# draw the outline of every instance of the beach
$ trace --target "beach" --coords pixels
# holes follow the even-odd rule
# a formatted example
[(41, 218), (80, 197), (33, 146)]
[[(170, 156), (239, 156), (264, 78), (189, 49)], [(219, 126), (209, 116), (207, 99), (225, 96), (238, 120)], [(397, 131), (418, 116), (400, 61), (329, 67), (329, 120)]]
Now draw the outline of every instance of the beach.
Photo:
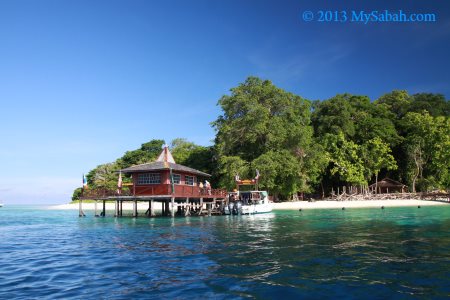
[[(273, 209), (276, 210), (323, 209), (328, 209), (357, 208), (396, 207), (421, 206), (450, 205), (450, 202), (411, 199), (409, 200), (369, 200), (347, 201), (324, 200), (320, 201), (296, 201), (280, 202), (274, 203)], [(47, 209), (60, 210), (76, 210), (80, 207), (78, 203), (73, 203), (69, 204), (65, 204), (50, 206)], [(83, 210), (95, 210), (95, 203), (82, 203)], [(133, 206), (133, 202), (123, 202), (123, 210), (132, 210)], [(148, 210), (148, 203), (143, 202), (138, 204), (138, 210)], [(115, 210), (115, 203), (106, 203), (106, 210)], [(97, 205), (97, 209), (100, 211), (102, 207), (102, 203), (100, 201)], [(157, 204), (156, 209), (157, 211), (160, 205)]]

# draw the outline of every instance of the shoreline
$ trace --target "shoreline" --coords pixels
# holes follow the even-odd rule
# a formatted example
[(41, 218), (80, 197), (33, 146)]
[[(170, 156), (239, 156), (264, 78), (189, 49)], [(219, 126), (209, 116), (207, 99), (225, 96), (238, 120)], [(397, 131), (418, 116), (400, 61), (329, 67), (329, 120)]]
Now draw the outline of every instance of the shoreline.
[[(426, 200), (408, 199), (397, 200), (399, 199), (392, 200), (386, 199), (384, 200), (359, 200), (349, 201), (323, 200), (310, 202), (306, 201), (297, 201), (273, 203), (273, 210), (323, 209), (352, 208), (371, 208), (392, 207), (425, 206), (450, 205), (450, 202)], [(48, 206), (47, 209), (56, 210), (78, 210), (79, 206), (78, 202), (73, 204), (65, 204)], [(95, 203), (83, 203), (83, 210), (95, 210)], [(122, 204), (124, 210), (132, 210), (133, 206), (131, 202), (126, 202)], [(138, 210), (148, 210), (148, 203), (138, 203)], [(106, 203), (106, 210), (115, 210), (115, 203)], [(99, 212), (102, 208), (102, 203), (97, 203), (97, 209)], [(156, 211), (160, 210), (160, 208), (156, 207)]]

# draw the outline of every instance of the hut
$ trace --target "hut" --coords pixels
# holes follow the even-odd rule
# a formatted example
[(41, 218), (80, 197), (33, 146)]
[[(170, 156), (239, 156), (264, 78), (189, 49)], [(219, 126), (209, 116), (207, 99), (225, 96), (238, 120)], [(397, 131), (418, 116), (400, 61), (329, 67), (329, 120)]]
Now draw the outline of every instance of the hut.
[(403, 193), (408, 191), (408, 187), (405, 185), (397, 181), (393, 180), (389, 178), (385, 178), (369, 186), (369, 190), (375, 191), (375, 192), (380, 194), (387, 193)]
[(223, 191), (219, 190), (214, 190), (207, 184), (202, 188), (199, 186), (201, 181), (209, 179), (211, 175), (201, 171), (185, 166), (176, 163), (167, 146), (165, 147), (155, 162), (142, 164), (122, 169), (121, 172), (125, 174), (131, 174), (132, 178), (132, 184), (130, 187), (130, 191), (133, 196), (165, 196), (178, 198), (195, 197), (212, 198), (223, 195)]
[[(118, 185), (118, 191), (104, 191), (88, 190), (83, 192), (83, 196), (80, 198), (79, 215), (84, 216), (82, 205), (82, 199), (95, 199), (95, 213), (97, 216), (97, 200), (103, 201), (103, 207), (101, 215), (105, 216), (106, 210), (104, 201), (111, 200), (115, 201), (115, 216), (119, 217), (123, 215), (123, 202), (133, 202), (133, 216), (138, 217), (137, 202), (148, 202), (148, 209), (145, 214), (150, 217), (155, 215), (154, 211), (156, 203), (162, 203), (161, 207), (162, 215), (174, 216), (176, 213), (184, 215), (189, 215), (193, 213), (200, 215), (205, 212), (210, 215), (214, 213), (221, 214), (226, 196), (226, 191), (221, 189), (212, 189), (208, 181), (211, 175), (201, 171), (185, 166), (176, 163), (168, 148), (165, 146), (157, 160), (151, 163), (147, 163), (133, 166), (120, 170)], [(132, 182), (127, 184), (122, 184), (122, 173), (131, 175)], [(199, 184), (205, 179), (205, 185)], [(125, 186), (126, 190), (122, 191)]]

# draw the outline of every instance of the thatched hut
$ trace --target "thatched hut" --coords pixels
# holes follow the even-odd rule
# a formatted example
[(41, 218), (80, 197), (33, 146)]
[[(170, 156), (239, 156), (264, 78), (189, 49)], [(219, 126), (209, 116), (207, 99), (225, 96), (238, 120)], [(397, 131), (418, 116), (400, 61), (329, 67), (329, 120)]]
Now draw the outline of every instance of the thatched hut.
[(380, 194), (387, 193), (403, 193), (408, 191), (408, 187), (405, 185), (397, 181), (393, 180), (389, 178), (385, 178), (369, 186), (369, 190), (375, 191)]

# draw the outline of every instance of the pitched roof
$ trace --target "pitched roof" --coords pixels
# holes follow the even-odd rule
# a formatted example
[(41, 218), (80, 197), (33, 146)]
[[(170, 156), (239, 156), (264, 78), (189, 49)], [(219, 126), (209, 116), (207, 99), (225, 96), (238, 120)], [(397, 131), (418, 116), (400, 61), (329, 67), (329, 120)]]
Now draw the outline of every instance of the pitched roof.
[(166, 170), (171, 169), (174, 171), (179, 171), (207, 177), (210, 177), (211, 175), (195, 169), (185, 166), (174, 163), (166, 162), (161, 162), (157, 161), (155, 162), (149, 163), (132, 166), (128, 168), (122, 169), (121, 172), (126, 173), (144, 172), (149, 171)]
[(129, 167), (121, 170), (121, 172), (126, 173), (144, 172), (162, 170), (167, 170), (171, 169), (174, 171), (178, 171), (182, 172), (189, 173), (205, 177), (211, 177), (211, 175), (195, 169), (175, 163), (175, 161), (168, 148), (169, 147), (165, 147), (162, 151), (158, 158), (155, 162), (142, 164)]
[(370, 187), (375, 187), (375, 185), (377, 185), (379, 187), (387, 186), (387, 187), (391, 186), (392, 187), (407, 187), (407, 186), (399, 182), (389, 178), (385, 178), (381, 180), (376, 183), (378, 184), (375, 183), (369, 186)]

